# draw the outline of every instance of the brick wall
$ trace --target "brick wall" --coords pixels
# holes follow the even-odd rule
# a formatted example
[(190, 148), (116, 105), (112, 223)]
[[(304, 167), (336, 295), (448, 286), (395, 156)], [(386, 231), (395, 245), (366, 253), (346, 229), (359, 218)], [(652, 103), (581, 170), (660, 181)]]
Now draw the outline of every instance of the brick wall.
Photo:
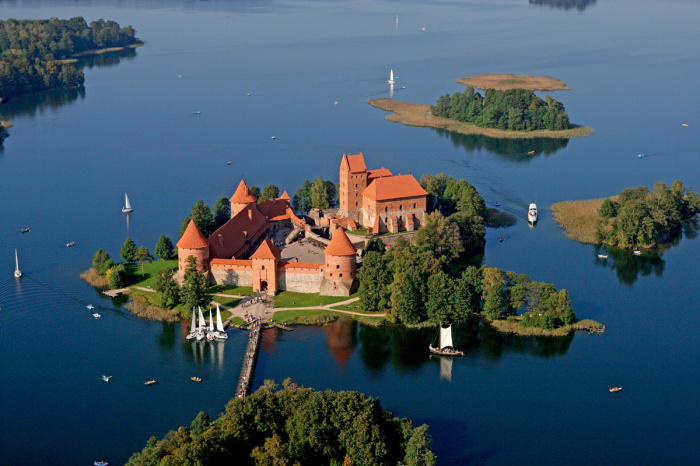
[(305, 293), (319, 293), (323, 274), (322, 270), (318, 269), (284, 269), (280, 268), (278, 278), (278, 289), (283, 290)]
[(252, 267), (219, 266), (214, 265), (211, 270), (210, 280), (212, 284), (235, 285), (240, 286), (252, 286)]

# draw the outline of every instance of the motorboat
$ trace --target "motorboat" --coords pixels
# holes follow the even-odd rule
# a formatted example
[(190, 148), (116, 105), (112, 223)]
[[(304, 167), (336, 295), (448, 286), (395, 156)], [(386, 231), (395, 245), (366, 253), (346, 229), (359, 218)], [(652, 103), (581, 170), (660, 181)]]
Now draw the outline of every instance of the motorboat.
[(129, 199), (126, 193), (125, 194), (125, 204), (121, 211), (124, 213), (128, 213), (133, 211), (133, 210), (129, 201)]
[(622, 387), (614, 387), (609, 389), (609, 391), (612, 393), (618, 392), (622, 390)]
[(30, 231), (30, 229), (28, 228), (23, 228), (25, 229), (21, 229), (21, 233), (26, 233)]
[(101, 315), (98, 313), (94, 313), (92, 314), (95, 319), (97, 319), (101, 318)]
[(17, 250), (15, 249), (16, 262), (16, 266), (15, 270), (14, 275), (16, 278), (20, 278), (22, 277), (22, 273), (19, 269), (18, 265), (18, 261)]
[(93, 310), (94, 309), (94, 305), (90, 304), (85, 307), (89, 310)]
[(156, 382), (156, 380), (148, 380), (150, 381), (145, 381), (144, 384), (145, 386), (149, 386), (155, 384)]
[(435, 354), (447, 356), (463, 356), (464, 352), (454, 349), (452, 339), (451, 326), (444, 328), (440, 325), (439, 334), (439, 345), (437, 348), (432, 346), (432, 344), (429, 345), (430, 352)]
[(105, 461), (95, 461), (94, 464), (94, 466), (108, 466), (109, 463)]
[(71, 247), (75, 245), (75, 242), (70, 242), (65, 246), (70, 247)]
[(537, 222), (538, 218), (538, 216), (537, 207), (535, 203), (531, 203), (529, 206), (528, 213), (528, 222), (533, 224)]
[(102, 374), (101, 379), (106, 382), (110, 382), (110, 378), (111, 380), (112, 376), (107, 376), (103, 375)]
[(528, 154), (529, 155), (533, 155), (535, 153), (534, 149), (533, 151), (529, 151)]
[(607, 254), (603, 255), (604, 254), (598, 254), (597, 257), (601, 259), (608, 259), (608, 255)]
[(635, 250), (634, 253), (635, 256), (640, 256), (642, 255), (641, 251)]
[(636, 157), (641, 158), (642, 158), (646, 156), (645, 154), (641, 154), (641, 153)]

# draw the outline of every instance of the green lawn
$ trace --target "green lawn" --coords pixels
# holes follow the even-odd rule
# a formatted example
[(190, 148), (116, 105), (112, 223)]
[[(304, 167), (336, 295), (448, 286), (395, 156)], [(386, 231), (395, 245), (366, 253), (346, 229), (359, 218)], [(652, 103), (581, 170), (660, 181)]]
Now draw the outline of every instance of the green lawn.
[[(129, 294), (133, 295), (137, 295), (145, 297), (149, 303), (160, 307), (161, 303), (161, 297), (160, 293), (156, 292), (151, 292), (134, 289), (129, 290)], [(187, 317), (187, 316), (191, 317), (191, 310), (187, 308), (184, 304), (179, 304), (174, 308), (179, 311), (180, 315)]]
[(141, 263), (125, 264), (126, 269), (129, 276), (128, 282), (130, 286), (153, 287), (155, 286), (155, 275), (161, 270), (167, 268), (173, 270), (177, 270), (178, 266), (178, 259), (173, 259), (169, 260), (158, 260), (151, 263), (145, 263), (143, 268), (146, 275), (142, 276), (141, 267)]
[[(242, 318), (238, 317), (235, 317), (231, 320), (230, 325), (233, 326), (247, 326), (248, 324)], [(222, 320), (223, 318), (223, 313), (222, 315)]]
[(346, 233), (349, 234), (360, 236), (368, 236), (369, 233), (365, 227), (361, 227), (354, 231), (346, 230)]
[(280, 311), (275, 313), (271, 321), (275, 323), (299, 323), (312, 324), (321, 323), (332, 318), (337, 318), (338, 314), (333, 312), (319, 309), (299, 309), (297, 310)]
[(224, 297), (220, 296), (210, 296), (211, 300), (212, 300), (226, 306), (233, 307), (237, 306), (241, 299), (237, 298)]
[(355, 297), (356, 293), (348, 297), (321, 296), (317, 293), (301, 293), (285, 291), (281, 291), (277, 295), (273, 297), (275, 307), (308, 307), (333, 304), (339, 302)]
[(225, 285), (214, 285), (207, 288), (207, 292), (210, 293), (234, 294), (236, 295), (249, 296), (254, 294), (252, 287), (235, 286)]

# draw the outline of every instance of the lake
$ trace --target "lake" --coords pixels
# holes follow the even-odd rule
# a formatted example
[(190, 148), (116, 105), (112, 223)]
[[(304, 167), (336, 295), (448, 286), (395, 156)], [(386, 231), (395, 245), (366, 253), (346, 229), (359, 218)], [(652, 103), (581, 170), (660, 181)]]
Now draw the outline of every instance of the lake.
[[(458, 0), (450, 2), (386, 1), (179, 1), (111, 2), (99, 0), (83, 5), (72, 2), (16, 1), (0, 5), (1, 18), (103, 18), (134, 26), (146, 46), (127, 52), (85, 61), (86, 87), (22, 96), (0, 106), (0, 116), (15, 123), (0, 152), (0, 416), (0, 462), (7, 464), (90, 464), (97, 459), (122, 464), (151, 437), (190, 423), (201, 409), (216, 417), (233, 395), (248, 334), (231, 329), (227, 343), (196, 345), (184, 340), (180, 325), (149, 322), (137, 318), (77, 278), (100, 247), (116, 258), (126, 236), (152, 250), (161, 232), (176, 240), (182, 220), (199, 197), (210, 205), (220, 196), (231, 196), (242, 176), (250, 186), (274, 184), (292, 194), (306, 178), (337, 179), (341, 154), (363, 150), (368, 167), (388, 167), (395, 173), (444, 173), (470, 181), (490, 205), (497, 202), (520, 219), (514, 227), (488, 231), (484, 263), (567, 288), (578, 316), (606, 323), (606, 333), (552, 340), (505, 336), (469, 325), (455, 329), (454, 341), (467, 355), (450, 363), (427, 356), (433, 331), (362, 327), (344, 320), (325, 328), (299, 328), (289, 333), (266, 332), (253, 386), (288, 377), (314, 389), (356, 390), (378, 399), (396, 414), (429, 424), (440, 464), (694, 464), (699, 454), (698, 350), (700, 245), (692, 228), (663, 255), (611, 254), (609, 261), (597, 260), (597, 248), (567, 240), (547, 208), (558, 201), (608, 196), (628, 187), (680, 180), (700, 190), (700, 31), (700, 3), (689, 1)], [(568, 141), (497, 141), (399, 125), (385, 120), (386, 113), (367, 104), (366, 99), (389, 96), (387, 81), (390, 68), (398, 78), (394, 99), (432, 104), (439, 95), (463, 90), (457, 78), (485, 73), (548, 75), (566, 81), (572, 90), (551, 93), (567, 107), (572, 122), (594, 127), (595, 135)], [(524, 215), (530, 201), (539, 204), (540, 222), (529, 229)], [(135, 210), (128, 223), (120, 211), (126, 191)], [(16, 247), (24, 277), (18, 282), (12, 275)], [(103, 317), (95, 321), (85, 305), (94, 304)], [(150, 388), (141, 383), (151, 378), (159, 382)], [(608, 393), (611, 386), (623, 386), (621, 393)]]

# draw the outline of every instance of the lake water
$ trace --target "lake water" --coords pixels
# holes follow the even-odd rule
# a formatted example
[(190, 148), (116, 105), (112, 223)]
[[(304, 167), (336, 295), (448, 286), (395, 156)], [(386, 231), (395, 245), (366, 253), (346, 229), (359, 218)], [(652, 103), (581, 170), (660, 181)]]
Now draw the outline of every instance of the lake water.
[[(307, 178), (336, 179), (341, 153), (363, 151), (369, 167), (387, 166), (395, 173), (447, 173), (473, 183), (488, 203), (498, 202), (521, 218), (513, 228), (488, 231), (485, 264), (519, 272), (569, 291), (577, 315), (606, 323), (606, 334), (554, 340), (525, 339), (467, 327), (455, 330), (455, 341), (467, 354), (449, 365), (426, 355), (432, 332), (366, 328), (342, 321), (328, 328), (301, 328), (289, 333), (266, 333), (253, 386), (287, 377), (315, 389), (358, 390), (376, 398), (398, 415), (429, 424), (440, 464), (694, 464), (698, 456), (698, 282), (700, 244), (692, 230), (661, 256), (615, 255), (601, 263), (595, 248), (567, 240), (547, 209), (557, 201), (607, 196), (627, 187), (679, 180), (700, 190), (700, 32), (700, 3), (692, 1), (419, 1), (99, 2), (88, 3), (28, 1), (2, 2), (1, 18), (102, 17), (133, 25), (147, 46), (117, 56), (101, 57), (86, 64), (86, 88), (19, 97), (0, 107), (0, 115), (15, 124), (0, 153), (0, 333), (0, 464), (89, 464), (100, 459), (121, 464), (150, 437), (189, 423), (201, 409), (215, 417), (233, 395), (247, 334), (233, 330), (227, 343), (196, 345), (183, 341), (181, 326), (148, 322), (134, 317), (77, 278), (99, 247), (116, 257), (126, 235), (152, 250), (161, 232), (176, 239), (181, 221), (198, 197), (211, 204), (220, 196), (231, 196), (242, 175), (254, 185), (275, 184), (291, 193)], [(386, 81), (391, 68), (398, 77), (396, 99), (431, 104), (441, 94), (462, 90), (456, 79), (476, 73), (544, 74), (565, 80), (574, 90), (552, 94), (566, 105), (572, 122), (595, 127), (593, 136), (564, 142), (534, 141), (503, 142), (387, 123), (384, 112), (364, 103), (369, 98), (390, 96)], [(523, 217), (528, 203), (537, 202), (542, 220), (529, 229)], [(135, 209), (128, 225), (120, 210), (126, 191)], [(25, 276), (18, 282), (12, 276), (15, 247)], [(95, 304), (103, 319), (94, 321), (85, 305)], [(153, 377), (159, 384), (146, 388), (140, 383)], [(622, 393), (609, 394), (610, 386), (623, 386)], [(204, 378), (200, 385), (188, 380), (192, 374)], [(114, 376), (108, 385), (99, 379), (102, 374)]]

